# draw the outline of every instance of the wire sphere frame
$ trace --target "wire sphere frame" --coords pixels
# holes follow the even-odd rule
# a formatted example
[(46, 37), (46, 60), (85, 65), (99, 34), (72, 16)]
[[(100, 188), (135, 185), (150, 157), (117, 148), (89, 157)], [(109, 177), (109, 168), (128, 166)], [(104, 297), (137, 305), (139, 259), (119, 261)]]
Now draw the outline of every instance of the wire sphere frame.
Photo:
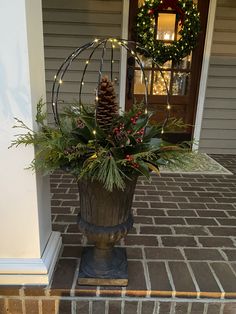
[[(60, 127), (60, 119), (58, 109), (58, 105), (59, 101), (58, 99), (61, 85), (62, 85), (64, 76), (74, 60), (78, 58), (82, 52), (90, 48), (93, 48), (85, 64), (82, 74), (79, 86), (79, 104), (82, 104), (82, 94), (84, 83), (84, 78), (89, 64), (95, 52), (98, 48), (102, 47), (98, 76), (98, 80), (97, 87), (95, 90), (95, 117), (97, 116), (96, 111), (97, 106), (98, 102), (98, 89), (101, 79), (103, 71), (104, 61), (107, 46), (109, 45), (111, 50), (110, 61), (110, 77), (112, 82), (113, 80), (114, 49), (116, 48), (116, 44), (122, 48), (123, 48), (133, 56), (138, 64), (142, 73), (144, 80), (145, 91), (144, 96), (144, 102), (145, 114), (148, 114), (148, 80), (141, 60), (137, 52), (133, 49), (128, 46), (133, 45), (134, 47), (144, 51), (148, 54), (148, 51), (144, 48), (137, 42), (131, 41), (125, 39), (111, 38), (102, 39), (96, 39), (77, 48), (65, 59), (57, 71), (56, 75), (54, 76), (54, 80), (52, 88), (51, 99), (51, 103), (54, 120), (57, 126)], [(168, 86), (162, 70), (159, 64), (152, 60), (152, 61), (157, 67), (160, 72), (162, 78), (163, 78), (166, 91), (166, 117), (163, 123), (162, 128), (162, 133), (164, 133), (164, 128), (169, 118), (170, 104), (170, 94)], [(97, 119), (95, 119), (96, 124)]]

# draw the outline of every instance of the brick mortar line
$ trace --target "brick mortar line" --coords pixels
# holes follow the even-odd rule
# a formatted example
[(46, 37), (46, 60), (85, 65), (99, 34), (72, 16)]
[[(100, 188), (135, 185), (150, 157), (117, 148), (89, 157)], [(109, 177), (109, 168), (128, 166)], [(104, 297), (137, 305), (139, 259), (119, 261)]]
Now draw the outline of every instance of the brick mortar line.
[(70, 294), (71, 296), (75, 296), (75, 289), (78, 277), (80, 264), (80, 260), (78, 258), (77, 262), (76, 269), (75, 268), (74, 276), (71, 289)]
[(107, 301), (109, 300), (105, 301), (105, 314), (109, 314), (109, 301)]
[(166, 270), (170, 285), (171, 285), (172, 289), (172, 298), (174, 298), (176, 294), (176, 290), (173, 279), (171, 271), (169, 265), (167, 261), (164, 262), (164, 263)]
[(186, 265), (187, 267), (191, 277), (195, 286), (195, 287), (197, 294), (197, 299), (201, 297), (200, 296), (201, 291), (196, 279), (196, 278), (189, 262), (187, 260)]
[(216, 284), (217, 282), (219, 289), (220, 287), (221, 295), (221, 299), (224, 299), (225, 293), (223, 286), (221, 284), (220, 280), (217, 276), (214, 270), (209, 262), (207, 263), (210, 268), (211, 272), (213, 275), (213, 276), (216, 281)]
[(208, 310), (208, 304), (204, 304), (203, 314), (207, 314)]
[(150, 297), (151, 291), (151, 284), (149, 272), (147, 263), (146, 256), (144, 249), (144, 246), (142, 249), (142, 255), (143, 257), (142, 262), (144, 270), (145, 281), (146, 283), (147, 291), (146, 296), (149, 297)]

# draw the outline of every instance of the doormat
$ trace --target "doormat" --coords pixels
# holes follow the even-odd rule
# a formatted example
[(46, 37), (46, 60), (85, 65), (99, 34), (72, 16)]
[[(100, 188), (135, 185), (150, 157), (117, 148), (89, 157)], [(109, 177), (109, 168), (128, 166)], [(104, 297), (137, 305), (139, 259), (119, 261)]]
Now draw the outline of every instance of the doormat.
[(205, 153), (196, 153), (192, 152), (194, 153), (188, 153), (188, 154), (184, 156), (185, 163), (184, 164), (176, 163), (172, 163), (166, 166), (161, 166), (160, 168), (160, 172), (163, 173), (176, 173), (197, 174), (214, 174), (233, 175), (233, 173), (231, 172)]

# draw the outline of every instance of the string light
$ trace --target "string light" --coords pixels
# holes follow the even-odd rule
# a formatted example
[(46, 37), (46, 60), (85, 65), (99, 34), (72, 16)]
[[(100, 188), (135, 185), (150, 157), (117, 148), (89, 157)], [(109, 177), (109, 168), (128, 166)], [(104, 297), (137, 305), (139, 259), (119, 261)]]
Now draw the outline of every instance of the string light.
[(61, 78), (59, 81), (59, 84), (62, 84), (63, 82)]
[(169, 111), (171, 108), (171, 107), (168, 103), (167, 108)]
[(54, 101), (53, 104), (54, 107), (56, 105)]
[(95, 44), (96, 43), (99, 41), (96, 37), (94, 40)]
[(89, 64), (89, 60), (88, 61), (87, 59), (86, 64)]
[(84, 85), (85, 84), (82, 80), (81, 84)]
[(95, 136), (96, 134), (96, 130), (94, 130), (92, 131)]
[(97, 97), (96, 95), (95, 100), (98, 101), (98, 96)]
[(116, 48), (116, 47), (113, 43), (112, 48)]
[(57, 77), (57, 76), (55, 74), (54, 79), (55, 81)]

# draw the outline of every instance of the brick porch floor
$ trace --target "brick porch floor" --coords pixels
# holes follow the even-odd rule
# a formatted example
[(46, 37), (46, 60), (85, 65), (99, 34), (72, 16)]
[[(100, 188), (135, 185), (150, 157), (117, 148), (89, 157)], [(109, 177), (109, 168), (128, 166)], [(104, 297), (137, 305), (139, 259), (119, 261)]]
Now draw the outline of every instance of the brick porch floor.
[[(233, 175), (214, 175), (162, 174), (161, 177), (153, 176), (151, 184), (141, 178), (137, 185), (133, 206), (135, 222), (133, 230), (121, 244), (127, 248), (129, 263), (129, 284), (127, 288), (111, 287), (113, 288), (78, 286), (76, 282), (82, 246), (87, 244), (86, 238), (78, 232), (76, 221), (78, 210), (78, 200), (77, 187), (72, 177), (61, 173), (54, 174), (51, 179), (53, 230), (62, 232), (63, 246), (53, 280), (49, 287), (13, 287), (8, 290), (0, 287), (0, 294), (11, 296), (7, 301), (8, 309), (15, 306), (24, 307), (26, 313), (57, 313), (54, 307), (60, 307), (59, 313), (130, 313), (154, 313), (167, 314), (171, 313), (216, 314), (236, 314), (236, 156), (214, 155), (215, 159), (235, 174)], [(26, 312), (27, 303), (38, 297), (37, 311)], [(1, 312), (1, 303), (6, 301), (0, 298), (0, 314), (10, 312)], [(23, 303), (15, 304), (22, 299)], [(187, 302), (187, 298), (191, 298), (191, 302)]]

